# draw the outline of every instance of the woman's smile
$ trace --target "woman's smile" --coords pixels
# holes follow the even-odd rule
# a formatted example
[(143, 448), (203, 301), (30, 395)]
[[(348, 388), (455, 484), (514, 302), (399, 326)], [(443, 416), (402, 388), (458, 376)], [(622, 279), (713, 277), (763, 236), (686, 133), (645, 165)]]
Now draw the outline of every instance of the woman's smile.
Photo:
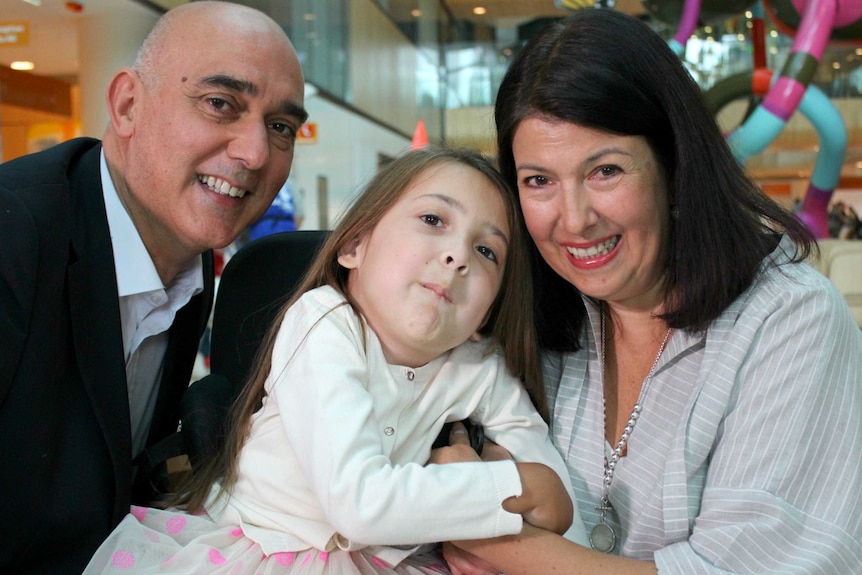
[(618, 252), (617, 248), (621, 239), (621, 235), (616, 235), (603, 241), (589, 245), (563, 245), (569, 254), (571, 263), (576, 267), (583, 269), (588, 269), (602, 266), (603, 265), (614, 258)]

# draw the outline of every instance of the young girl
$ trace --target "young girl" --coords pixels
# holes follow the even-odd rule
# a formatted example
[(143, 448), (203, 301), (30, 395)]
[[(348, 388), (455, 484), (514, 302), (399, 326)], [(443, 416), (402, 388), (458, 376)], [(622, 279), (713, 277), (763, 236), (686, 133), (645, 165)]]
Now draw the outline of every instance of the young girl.
[[(236, 404), (232, 432), (218, 458), (193, 477), (171, 510), (134, 508), (93, 557), (85, 573), (112, 573), (127, 567), (135, 572), (214, 573), (438, 573), (447, 569), (425, 544), (448, 540), (482, 538), (520, 533), (523, 520), (562, 533), (571, 525), (570, 538), (586, 544), (583, 526), (574, 512), (566, 470), (530, 397), (542, 412), (546, 409), (531, 312), (532, 296), (525, 233), (513, 196), (489, 162), (473, 152), (428, 147), (404, 154), (379, 172), (327, 239), (296, 295), (286, 304), (264, 344), (255, 373)], [(484, 427), (486, 435), (515, 458), (485, 462), (461, 442), (431, 452), (431, 445), (445, 423), (469, 418)]]

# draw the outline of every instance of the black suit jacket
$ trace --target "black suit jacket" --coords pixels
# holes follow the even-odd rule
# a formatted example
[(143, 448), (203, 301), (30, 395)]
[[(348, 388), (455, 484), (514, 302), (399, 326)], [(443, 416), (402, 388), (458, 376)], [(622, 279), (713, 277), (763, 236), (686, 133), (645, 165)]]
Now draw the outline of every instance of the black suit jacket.
[[(99, 166), (100, 141), (82, 138), (0, 165), (0, 573), (80, 573), (97, 547), (127, 512), (132, 501), (146, 504), (148, 481), (133, 478), (130, 424), (117, 286), (108, 224), (102, 196)], [(178, 312), (171, 330), (157, 405), (148, 441), (149, 445), (177, 430), (179, 399), (188, 385), (198, 345), (212, 305), (213, 289), (212, 252), (205, 256), (205, 290)]]

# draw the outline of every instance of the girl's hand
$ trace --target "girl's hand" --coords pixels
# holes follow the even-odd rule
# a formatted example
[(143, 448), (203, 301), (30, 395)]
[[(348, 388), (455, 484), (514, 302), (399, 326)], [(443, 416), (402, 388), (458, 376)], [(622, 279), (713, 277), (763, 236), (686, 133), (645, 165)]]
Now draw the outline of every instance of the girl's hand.
[(443, 555), (449, 566), (452, 575), (499, 575), (499, 571), (490, 564), (477, 556), (457, 547), (448, 541), (443, 544)]
[(549, 467), (541, 463), (518, 462), (517, 465), (522, 485), (522, 492), (520, 496), (507, 498), (503, 503), (503, 508), (510, 512), (521, 514), (526, 522), (534, 526), (560, 534), (564, 533), (572, 523), (574, 512), (574, 507), (559, 476)]

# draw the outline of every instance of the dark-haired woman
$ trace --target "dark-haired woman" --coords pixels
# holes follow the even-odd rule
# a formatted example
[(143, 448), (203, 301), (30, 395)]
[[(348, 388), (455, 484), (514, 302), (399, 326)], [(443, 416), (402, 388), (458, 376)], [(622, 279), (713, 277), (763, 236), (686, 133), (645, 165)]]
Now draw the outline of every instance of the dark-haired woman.
[(806, 227), (761, 192), (734, 159), (691, 78), (666, 43), (644, 23), (614, 10), (588, 9), (546, 29), (519, 53), (504, 79), (495, 105), (501, 170), (518, 193), (528, 229), (535, 243), (539, 325), (555, 442), (566, 459), (577, 502), (591, 540), (592, 550), (530, 526), (516, 537), (447, 545), (453, 573), (660, 573), (664, 575), (747, 573), (862, 574), (862, 337), (845, 302), (829, 282), (804, 261), (817, 246)]

